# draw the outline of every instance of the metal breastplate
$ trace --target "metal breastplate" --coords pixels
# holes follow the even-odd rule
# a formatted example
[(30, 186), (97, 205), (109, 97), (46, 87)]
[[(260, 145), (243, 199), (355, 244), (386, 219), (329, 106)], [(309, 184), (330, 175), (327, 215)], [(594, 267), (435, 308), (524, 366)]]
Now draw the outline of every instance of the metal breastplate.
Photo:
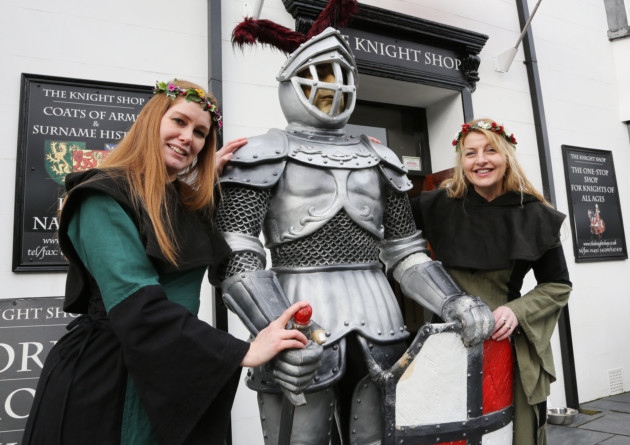
[(319, 141), (307, 142), (290, 138), (287, 164), (273, 194), (263, 229), (269, 247), (309, 236), (321, 228), (342, 210), (356, 224), (379, 239), (383, 238), (383, 215), (385, 204), (384, 181), (378, 168), (379, 158), (357, 140), (351, 145), (328, 145)]

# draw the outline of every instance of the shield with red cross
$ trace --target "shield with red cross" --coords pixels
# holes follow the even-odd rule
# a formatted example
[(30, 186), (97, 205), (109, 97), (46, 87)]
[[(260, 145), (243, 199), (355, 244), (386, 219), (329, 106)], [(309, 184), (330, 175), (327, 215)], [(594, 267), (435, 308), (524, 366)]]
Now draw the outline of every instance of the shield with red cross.
[(467, 347), (462, 343), (458, 325), (454, 323), (428, 324), (422, 327), (403, 357), (388, 371), (384, 373), (380, 383), (384, 394), (384, 423), (383, 444), (444, 445), (512, 445), (513, 423), (513, 369), (512, 348), (509, 340), (498, 342), (490, 340), (473, 347)]

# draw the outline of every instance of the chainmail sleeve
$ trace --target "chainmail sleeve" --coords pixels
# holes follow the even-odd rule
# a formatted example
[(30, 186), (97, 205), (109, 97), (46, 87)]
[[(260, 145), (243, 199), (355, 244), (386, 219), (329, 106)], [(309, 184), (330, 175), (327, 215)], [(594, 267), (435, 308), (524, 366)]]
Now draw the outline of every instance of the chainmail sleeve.
[(387, 240), (405, 238), (414, 235), (417, 231), (413, 217), (409, 198), (406, 193), (399, 193), (389, 190), (387, 197), (386, 208), (383, 221), (385, 231), (384, 238)]
[[(222, 190), (222, 197), (217, 208), (216, 224), (219, 231), (225, 233), (238, 233), (254, 237), (258, 237), (261, 233), (263, 221), (270, 201), (270, 190), (225, 184)], [(265, 269), (265, 264), (255, 252), (239, 252), (230, 256), (228, 261), (219, 273), (222, 279), (228, 278), (240, 272), (260, 270)]]

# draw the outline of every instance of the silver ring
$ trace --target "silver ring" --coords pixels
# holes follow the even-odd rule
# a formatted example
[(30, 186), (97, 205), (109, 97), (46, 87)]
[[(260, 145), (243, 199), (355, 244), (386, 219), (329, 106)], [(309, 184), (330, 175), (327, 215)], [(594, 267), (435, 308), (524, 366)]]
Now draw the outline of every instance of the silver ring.
[(505, 322), (507, 320), (505, 319), (507, 318), (503, 317), (500, 319)]

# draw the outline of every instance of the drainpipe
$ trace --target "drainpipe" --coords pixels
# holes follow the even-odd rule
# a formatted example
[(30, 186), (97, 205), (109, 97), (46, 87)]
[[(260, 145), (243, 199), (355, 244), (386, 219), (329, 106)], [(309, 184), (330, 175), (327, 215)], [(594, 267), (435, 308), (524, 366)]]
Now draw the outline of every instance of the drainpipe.
[[(524, 60), (527, 72), (535, 125), (544, 197), (555, 206), (555, 195), (554, 180), (551, 165), (550, 149), (540, 79), (538, 70), (532, 30), (530, 29), (523, 40)], [(567, 406), (573, 408), (579, 409), (579, 400), (577, 387), (569, 312), (568, 304), (562, 311), (558, 324), (563, 370), (565, 394)], [(516, 0), (517, 7), (521, 29), (527, 23), (529, 16), (529, 9), (527, 5), (527, 0)]]
[[(221, 0), (208, 0), (208, 90), (216, 98), (221, 110), (223, 103), (223, 85), (222, 66), (221, 13)], [(217, 295), (221, 295), (221, 290), (215, 287), (214, 292), (213, 325), (217, 328), (228, 332), (228, 326), (227, 309), (223, 303), (221, 298), (217, 298)], [(222, 134), (217, 134), (217, 149), (223, 145), (223, 139)]]

